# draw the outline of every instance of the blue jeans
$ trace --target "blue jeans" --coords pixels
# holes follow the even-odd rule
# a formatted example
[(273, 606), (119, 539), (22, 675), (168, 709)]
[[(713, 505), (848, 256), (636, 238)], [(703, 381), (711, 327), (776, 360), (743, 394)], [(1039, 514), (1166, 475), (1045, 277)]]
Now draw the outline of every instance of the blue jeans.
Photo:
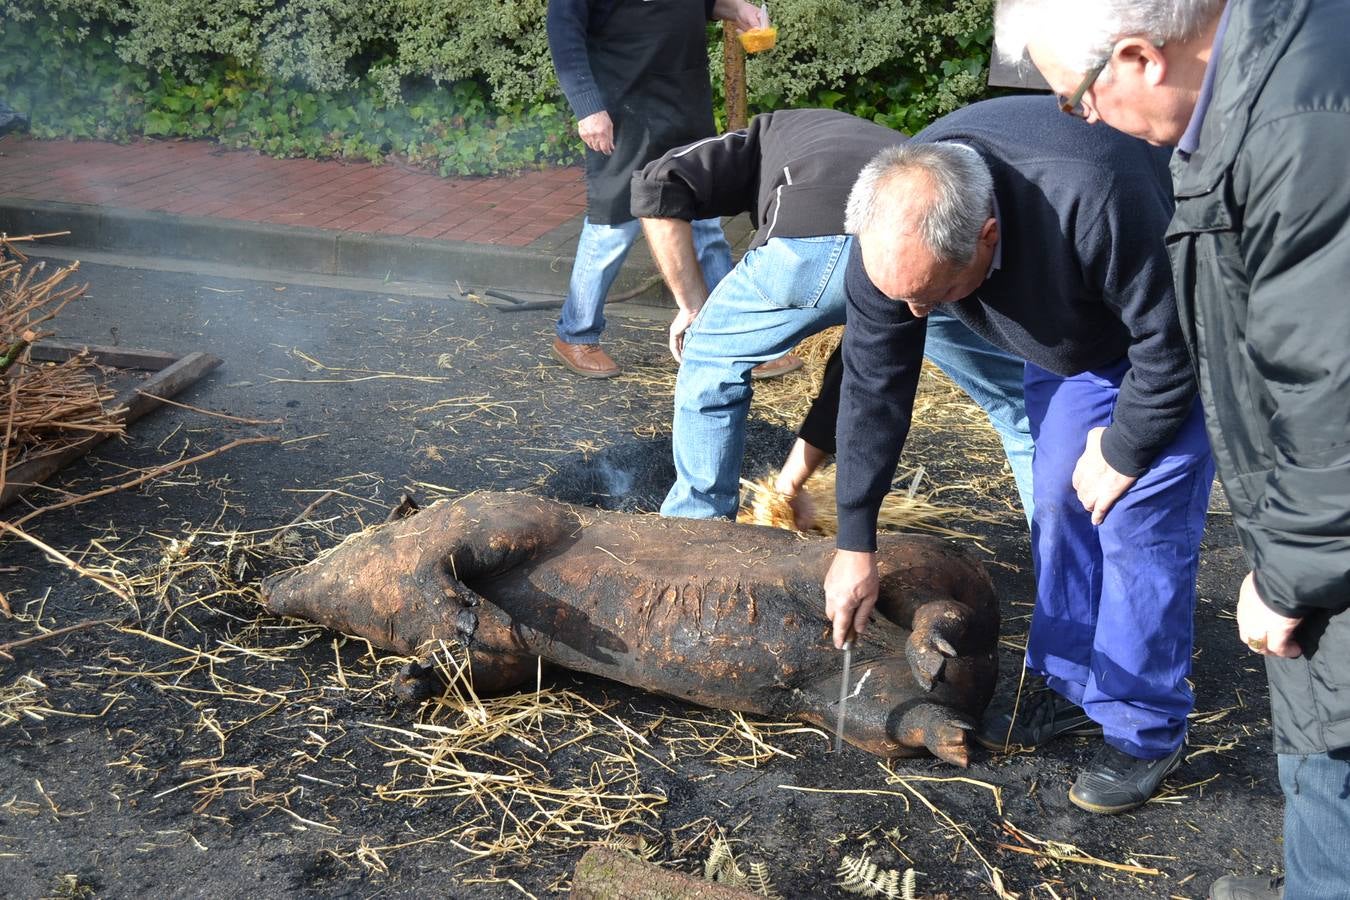
[[(604, 303), (625, 259), (641, 232), (641, 223), (635, 220), (616, 225), (593, 224), (587, 217), (580, 236), (567, 294), (556, 329), (557, 337), (568, 344), (597, 344), (605, 326)], [(710, 292), (731, 270), (730, 247), (724, 235), (719, 219), (694, 220), (692, 224), (695, 249)]]
[(1286, 802), (1284, 826), (1285, 866), (1284, 900), (1320, 900), (1350, 896), (1350, 747), (1322, 754), (1303, 755), (1283, 754), (1278, 755), (1279, 778)]
[[(662, 506), (662, 515), (692, 518), (734, 517), (739, 503), (739, 478), (745, 443), (745, 424), (752, 394), (750, 368), (783, 355), (802, 339), (845, 320), (844, 274), (853, 238), (845, 235), (804, 238), (776, 238), (749, 252), (713, 292), (685, 334), (683, 358), (676, 385), (672, 443), (677, 478)], [(934, 314), (929, 317), (926, 353), (985, 409), (1004, 443), (1026, 506), (1030, 508), (1032, 445), (1022, 399), (1022, 363), (984, 341), (950, 316)]]
[(1106, 743), (1140, 759), (1163, 758), (1182, 743), (1194, 698), (1185, 680), (1190, 672), (1198, 559), (1214, 466), (1198, 399), (1172, 442), (1160, 451), (1148, 470), (1118, 499), (1099, 527), (1093, 525), (1070, 481), (1090, 428), (1110, 425), (1120, 384), (1129, 367), (1127, 362), (1066, 378), (1027, 364), (1025, 399), (1035, 441), (1032, 547), (1037, 589), (1026, 654), (1028, 668), (1045, 676), (1050, 688), (1079, 705), (1103, 727)]

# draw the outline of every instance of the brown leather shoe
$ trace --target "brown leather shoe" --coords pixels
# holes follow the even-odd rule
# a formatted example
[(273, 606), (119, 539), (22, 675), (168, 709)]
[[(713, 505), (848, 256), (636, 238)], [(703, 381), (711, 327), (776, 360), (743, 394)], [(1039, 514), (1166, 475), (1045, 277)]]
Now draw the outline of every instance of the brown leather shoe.
[(576, 374), (589, 378), (609, 378), (620, 374), (620, 368), (606, 352), (597, 344), (575, 344), (565, 342), (555, 337), (552, 347), (553, 355), (565, 366)]
[(757, 380), (778, 377), (800, 369), (804, 364), (803, 360), (794, 354), (789, 353), (777, 359), (766, 362), (756, 366), (751, 371), (751, 378)]

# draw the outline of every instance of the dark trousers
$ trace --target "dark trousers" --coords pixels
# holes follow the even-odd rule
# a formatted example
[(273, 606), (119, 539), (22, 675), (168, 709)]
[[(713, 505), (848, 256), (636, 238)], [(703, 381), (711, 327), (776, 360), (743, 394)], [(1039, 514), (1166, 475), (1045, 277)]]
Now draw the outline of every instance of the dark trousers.
[(1186, 682), (1191, 664), (1196, 571), (1214, 467), (1198, 401), (1174, 440), (1111, 509), (1101, 526), (1093, 526), (1070, 481), (1090, 428), (1109, 425), (1128, 361), (1112, 367), (1065, 378), (1028, 364), (1025, 377), (1026, 406), (1035, 448), (1033, 463), (1034, 510), (1032, 535), (1037, 591), (1026, 656), (1028, 668), (1045, 676), (1050, 687), (1079, 705), (1103, 727), (1107, 743), (1138, 758), (1157, 759), (1181, 745), (1194, 698)]

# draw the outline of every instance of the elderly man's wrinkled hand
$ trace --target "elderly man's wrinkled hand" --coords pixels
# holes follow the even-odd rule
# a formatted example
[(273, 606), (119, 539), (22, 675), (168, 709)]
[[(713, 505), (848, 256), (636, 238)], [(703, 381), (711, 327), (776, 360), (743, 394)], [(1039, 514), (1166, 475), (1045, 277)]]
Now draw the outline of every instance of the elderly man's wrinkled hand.
[(826, 614), (832, 623), (833, 642), (836, 648), (842, 649), (851, 632), (859, 636), (863, 633), (878, 599), (879, 577), (874, 553), (869, 552), (838, 550), (825, 579)]
[(1097, 427), (1089, 430), (1084, 451), (1077, 462), (1072, 477), (1072, 484), (1083, 507), (1091, 516), (1093, 525), (1100, 525), (1116, 501), (1136, 482), (1137, 478), (1119, 473), (1104, 459), (1101, 449), (1101, 440), (1105, 427)]
[(1262, 599), (1256, 586), (1253, 573), (1248, 573), (1240, 588), (1236, 616), (1241, 640), (1254, 652), (1264, 655), (1295, 658), (1302, 654), (1301, 645), (1292, 637), (1303, 619), (1287, 617), (1271, 609)]
[(579, 134), (586, 146), (595, 151), (609, 156), (614, 151), (613, 129), (613, 123), (607, 111), (603, 110), (580, 119), (578, 123)]

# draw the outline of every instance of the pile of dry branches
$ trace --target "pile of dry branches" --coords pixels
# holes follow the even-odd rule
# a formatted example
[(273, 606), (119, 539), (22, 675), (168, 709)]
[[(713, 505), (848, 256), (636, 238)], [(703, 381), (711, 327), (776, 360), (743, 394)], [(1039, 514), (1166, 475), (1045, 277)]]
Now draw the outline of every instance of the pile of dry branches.
[(58, 452), (93, 433), (120, 433), (122, 427), (103, 404), (114, 395), (100, 386), (94, 375), (95, 364), (82, 354), (59, 364), (41, 364), (30, 359), (30, 344), (52, 333), (41, 329), (69, 303), (82, 295), (87, 287), (64, 284), (78, 268), (78, 262), (48, 273), (43, 262), (30, 266), (11, 240), (0, 237), (0, 392), (0, 435), (0, 490), (5, 485), (7, 473), (18, 464)]

